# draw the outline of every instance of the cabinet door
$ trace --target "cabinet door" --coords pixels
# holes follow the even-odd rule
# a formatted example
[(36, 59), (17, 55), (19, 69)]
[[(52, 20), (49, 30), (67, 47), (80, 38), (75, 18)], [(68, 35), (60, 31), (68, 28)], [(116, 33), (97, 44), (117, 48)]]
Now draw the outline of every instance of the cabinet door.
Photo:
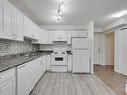
[(45, 29), (41, 29), (41, 35), (40, 36), (42, 44), (47, 44), (48, 42), (48, 33)]
[(42, 74), (44, 74), (46, 70), (46, 56), (43, 56), (42, 59), (42, 65), (41, 63), (42, 69)]
[(24, 30), (23, 19), (23, 15), (19, 10), (15, 8), (16, 16), (16, 28), (17, 40), (22, 41), (23, 41), (23, 36)]
[(56, 41), (66, 41), (67, 40), (66, 37), (66, 32), (62, 31), (54, 31), (53, 34), (53, 40)]
[(78, 33), (77, 31), (77, 36), (80, 37), (87, 37), (87, 32), (85, 31), (79, 31)]
[(75, 31), (72, 33), (72, 37), (87, 37), (87, 31), (83, 30), (78, 30), (80, 31)]
[(3, 30), (2, 27), (2, 0), (0, 0), (0, 33), (1, 35), (3, 31), (1, 30)]
[(35, 73), (35, 67), (33, 63), (32, 65), (32, 61), (26, 64), (20, 65), (22, 66), (17, 67), (17, 95), (29, 95), (29, 94), (33, 88), (34, 86), (35, 80), (35, 76), (34, 78), (35, 74), (34, 71)]
[(40, 79), (41, 75), (41, 58), (36, 58), (38, 59), (33, 60), (36, 72), (35, 70), (35, 75), (34, 78), (35, 76), (35, 81), (34, 81), (36, 85), (36, 82)]
[(30, 19), (25, 16), (24, 17), (24, 36), (29, 37), (31, 38), (32, 36), (31, 29), (30, 31), (31, 27), (31, 24)]
[(3, 20), (3, 27), (4, 31), (3, 35), (7, 35), (9, 37), (7, 38), (11, 37), (12, 31), (12, 10), (13, 10), (12, 6), (7, 0), (3, 0), (3, 17), (4, 15)]
[(47, 31), (48, 33), (48, 43), (46, 44), (53, 44), (53, 33), (51, 31)]
[(15, 7), (13, 5), (13, 9), (12, 14), (13, 12), (12, 17), (12, 34), (11, 39), (13, 40), (17, 40), (17, 11)]
[(71, 44), (71, 42), (72, 32), (71, 31), (67, 31), (67, 44)]
[(51, 69), (51, 55), (46, 55), (46, 69), (49, 70)]
[(15, 85), (15, 77), (13, 77), (0, 84), (0, 95), (16, 95), (15, 92), (16, 94), (15, 88), (16, 90)]

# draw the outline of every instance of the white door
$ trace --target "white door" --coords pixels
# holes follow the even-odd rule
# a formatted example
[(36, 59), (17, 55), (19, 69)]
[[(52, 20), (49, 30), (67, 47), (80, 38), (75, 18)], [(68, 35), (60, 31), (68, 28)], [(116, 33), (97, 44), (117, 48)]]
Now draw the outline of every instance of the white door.
[(95, 64), (99, 64), (102, 65), (103, 63), (103, 52), (104, 54), (103, 45), (103, 33), (94, 33), (94, 62)]
[(89, 40), (86, 38), (72, 38), (72, 48), (74, 49), (78, 49), (76, 48), (81, 49), (89, 48)]
[(13, 77), (0, 84), (0, 95), (16, 95), (15, 92), (16, 94), (15, 89), (16, 89), (15, 86), (15, 77)]
[(73, 73), (90, 73), (90, 58), (89, 53), (90, 55), (89, 50), (73, 50)]

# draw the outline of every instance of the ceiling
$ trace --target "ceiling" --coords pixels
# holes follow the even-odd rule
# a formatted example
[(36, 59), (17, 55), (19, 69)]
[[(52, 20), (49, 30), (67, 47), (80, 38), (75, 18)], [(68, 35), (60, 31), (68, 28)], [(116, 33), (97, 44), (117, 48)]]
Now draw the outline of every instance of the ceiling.
[(110, 18), (110, 15), (114, 13), (114, 12), (118, 12), (118, 11), (127, 9), (127, 0), (66, 0), (66, 3), (64, 4), (65, 8), (63, 14), (64, 14), (62, 17), (62, 21), (58, 23), (57, 21), (56, 23), (56, 10), (58, 6), (58, 0), (9, 0), (13, 3), (18, 7), (28, 16), (39, 25), (41, 26), (42, 25), (83, 25), (87, 24), (90, 20), (94, 20), (95, 22), (95, 26), (101, 28), (115, 20), (119, 19), (117, 18)]

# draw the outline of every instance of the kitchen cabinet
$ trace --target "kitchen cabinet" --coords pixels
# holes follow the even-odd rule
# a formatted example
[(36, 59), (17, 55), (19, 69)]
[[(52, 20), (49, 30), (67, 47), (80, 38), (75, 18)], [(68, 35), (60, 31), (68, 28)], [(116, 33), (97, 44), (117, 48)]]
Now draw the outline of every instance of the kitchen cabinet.
[(32, 25), (31, 27), (31, 22), (29, 18), (25, 16), (24, 17), (24, 36), (31, 38), (33, 37), (33, 36), (31, 32), (31, 29)]
[(2, 11), (3, 15), (3, 33), (2, 31), (3, 38), (6, 38), (11, 39), (12, 33), (12, 15), (13, 17), (12, 13), (13, 7), (7, 0), (3, 0), (3, 13)]
[(47, 54), (46, 57), (46, 65), (47, 71), (51, 71), (51, 54)]
[(62, 31), (61, 31), (53, 31), (53, 41), (67, 41), (66, 35), (67, 37), (66, 32)]
[(8, 70), (1, 73), (0, 74), (0, 95), (16, 95), (16, 89), (15, 86), (16, 88), (15, 84), (16, 86), (15, 82), (15, 78), (16, 80), (15, 75), (15, 69), (14, 68), (9, 70)]
[[(46, 70), (46, 56), (41, 56), (43, 57), (40, 57), (34, 60), (35, 68), (36, 72), (35, 70), (36, 75), (35, 73), (35, 79), (36, 77), (35, 81), (36, 82), (40, 79), (45, 72)], [(35, 83), (35, 84), (36, 84), (37, 83)]]
[(71, 31), (67, 31), (67, 44), (71, 44), (71, 42), (72, 32)]
[(48, 44), (53, 44), (53, 32), (49, 31), (48, 32)]
[(73, 37), (87, 37), (87, 31), (82, 30), (84, 31), (73, 31), (72, 36)]
[(47, 44), (48, 42), (48, 31), (44, 30), (46, 29), (41, 29), (41, 43), (43, 44)]
[(2, 4), (2, 0), (0, 0), (0, 35), (1, 35), (3, 31), (2, 22), (2, 16), (3, 18), (2, 11), (3, 7)]
[(39, 34), (38, 32), (39, 38), (38, 42), (34, 42), (36, 43), (43, 44), (53, 44), (52, 37), (52, 32), (50, 31), (48, 31), (44, 29), (40, 29)]
[(0, 38), (3, 38), (13, 40), (23, 41), (23, 34), (21, 33), (25, 32), (23, 30), (23, 14), (15, 7), (7, 0), (1, 0), (0, 3), (0, 8), (1, 6), (0, 11), (0, 34), (1, 34)]
[(39, 31), (40, 27), (35, 24), (33, 24), (33, 31), (34, 39), (35, 39), (39, 40), (39, 36), (40, 34), (39, 33), (40, 29)]
[(45, 72), (46, 71), (45, 56), (41, 56), (43, 57), (40, 57), (31, 61), (27, 63), (17, 67), (17, 95), (29, 95), (32, 90), (38, 81)]
[(67, 55), (68, 68), (68, 72), (72, 72), (72, 55), (70, 54)]
[(17, 95), (29, 95), (29, 94), (33, 88), (34, 86), (35, 81), (35, 77), (33, 76), (35, 76), (34, 71), (35, 73), (35, 66), (33, 62), (31, 61), (27, 63), (17, 67)]
[(38, 35), (39, 30), (37, 25), (30, 20), (27, 16), (24, 16), (24, 36), (25, 36), (32, 39), (38, 40), (39, 36), (38, 38), (39, 33)]
[(42, 56), (41, 58), (40, 65), (40, 73), (39, 71), (40, 75), (39, 79), (40, 79), (47, 69), (46, 68), (46, 56)]
[(7, 0), (0, 0), (0, 38), (8, 39), (13, 40), (23, 41), (24, 37), (24, 36), (28, 38), (33, 39), (33, 41), (37, 41), (39, 39), (39, 35), (41, 35), (37, 32), (39, 32), (39, 27), (34, 23), (20, 11)]
[(13, 27), (12, 32), (13, 30), (12, 35), (12, 39), (15, 40), (23, 41), (23, 37), (24, 27), (23, 18), (23, 14), (15, 7), (13, 7), (13, 24), (12, 25)]

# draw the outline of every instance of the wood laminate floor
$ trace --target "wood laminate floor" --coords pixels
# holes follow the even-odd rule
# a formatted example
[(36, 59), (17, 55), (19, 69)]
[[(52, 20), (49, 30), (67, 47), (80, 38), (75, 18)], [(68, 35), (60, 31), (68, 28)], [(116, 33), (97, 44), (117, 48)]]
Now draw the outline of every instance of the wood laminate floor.
[(36, 86), (33, 90), (30, 95), (116, 95), (113, 91), (98, 78), (94, 75), (86, 74), (79, 74), (63, 73), (45, 73), (43, 77), (40, 80)]
[(105, 66), (95, 65), (94, 68), (95, 72), (94, 70), (96, 76), (99, 78), (106, 84), (114, 91), (119, 95), (127, 95), (127, 93), (125, 91), (125, 86), (127, 83), (127, 76), (114, 72), (114, 67), (112, 66)]

